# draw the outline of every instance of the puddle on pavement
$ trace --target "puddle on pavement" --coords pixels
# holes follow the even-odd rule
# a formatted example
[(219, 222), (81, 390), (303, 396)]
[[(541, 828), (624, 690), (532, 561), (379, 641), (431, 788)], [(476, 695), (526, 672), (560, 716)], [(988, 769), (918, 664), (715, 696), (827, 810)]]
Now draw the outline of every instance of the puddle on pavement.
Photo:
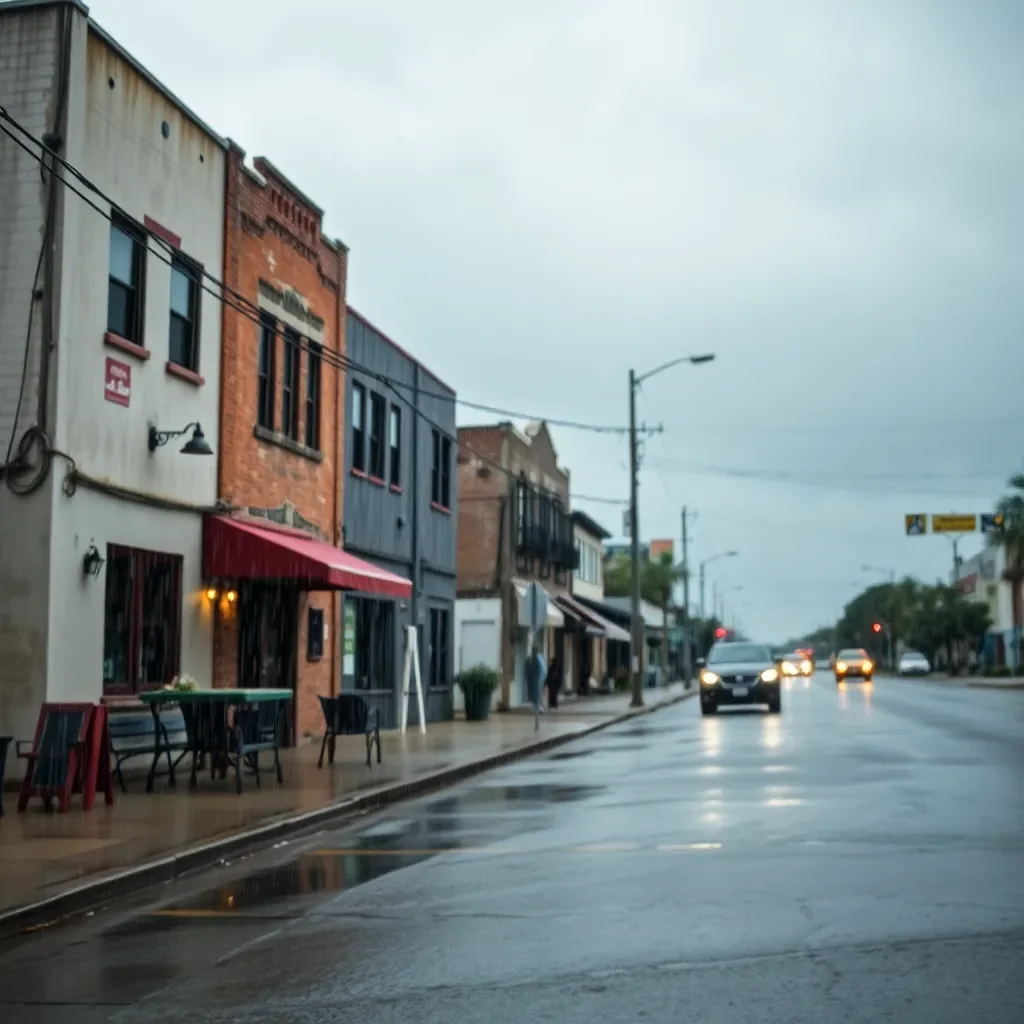
[(471, 812), (477, 809), (486, 809), (496, 806), (520, 803), (564, 803), (584, 800), (604, 791), (604, 786), (527, 784), (521, 786), (477, 787), (463, 793), (432, 800), (424, 807), (427, 814), (450, 814), (462, 811)]
[(574, 759), (592, 755), (596, 751), (593, 749), (583, 749), (585, 750), (565, 751), (550, 755), (546, 760), (555, 761)]

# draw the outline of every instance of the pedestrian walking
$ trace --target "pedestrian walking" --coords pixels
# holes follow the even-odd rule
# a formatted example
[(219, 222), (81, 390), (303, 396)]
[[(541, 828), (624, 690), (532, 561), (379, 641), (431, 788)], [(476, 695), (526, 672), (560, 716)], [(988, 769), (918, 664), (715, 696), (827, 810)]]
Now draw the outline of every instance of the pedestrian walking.
[(541, 694), (547, 675), (547, 666), (536, 642), (534, 642), (525, 666), (526, 672), (527, 694), (528, 699), (540, 715), (544, 713)]
[(556, 654), (553, 658), (547, 673), (545, 684), (548, 691), (548, 706), (553, 709), (558, 709), (558, 699), (563, 681), (563, 672), (560, 655)]

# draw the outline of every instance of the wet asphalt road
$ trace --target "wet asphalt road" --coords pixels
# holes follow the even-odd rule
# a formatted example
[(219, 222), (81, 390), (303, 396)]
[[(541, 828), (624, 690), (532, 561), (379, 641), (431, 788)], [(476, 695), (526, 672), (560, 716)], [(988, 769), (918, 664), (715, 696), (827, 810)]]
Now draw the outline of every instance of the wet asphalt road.
[(0, 1021), (9, 1024), (120, 1022), (491, 1022), (749, 1021), (974, 1024), (1024, 1021), (1024, 696), (882, 679), (839, 689), (822, 673), (787, 690), (781, 717), (740, 710), (703, 720), (692, 700), (446, 791), (167, 888), (154, 898), (39, 935), (0, 951)]

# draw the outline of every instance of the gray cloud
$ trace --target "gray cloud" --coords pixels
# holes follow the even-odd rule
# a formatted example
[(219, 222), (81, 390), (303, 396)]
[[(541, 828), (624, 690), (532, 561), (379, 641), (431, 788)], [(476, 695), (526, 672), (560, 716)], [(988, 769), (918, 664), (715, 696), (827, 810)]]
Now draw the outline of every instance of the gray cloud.
[[(648, 444), (640, 514), (645, 534), (676, 535), (681, 502), (702, 510), (694, 531), (696, 559), (730, 546), (743, 551), (718, 574), (738, 585), (747, 626), (773, 637), (834, 615), (867, 561), (932, 578), (950, 563), (946, 541), (902, 537), (902, 512), (986, 508), (1020, 460), (1021, 239), (1024, 234), (1024, 137), (1019, 129), (1024, 82), (1024, 5), (1013, 2), (669, 2), (423, 3), (238, 0), (94, 0), (95, 17), (219, 130), (276, 161), (329, 211), (329, 229), (351, 245), (351, 299), (471, 399), (583, 420), (624, 421), (628, 366), (643, 370), (685, 351), (715, 350), (715, 365), (673, 371), (645, 386), (641, 409), (667, 431)], [(556, 430), (556, 441), (582, 494), (626, 495), (626, 448), (622, 441)], [(757, 470), (768, 479), (733, 479), (718, 473), (667, 468), (670, 459)], [(587, 509), (618, 531), (618, 510), (597, 505)], [(852, 473), (847, 490), (836, 489), (834, 473)], [(807, 482), (769, 479), (781, 470)]]

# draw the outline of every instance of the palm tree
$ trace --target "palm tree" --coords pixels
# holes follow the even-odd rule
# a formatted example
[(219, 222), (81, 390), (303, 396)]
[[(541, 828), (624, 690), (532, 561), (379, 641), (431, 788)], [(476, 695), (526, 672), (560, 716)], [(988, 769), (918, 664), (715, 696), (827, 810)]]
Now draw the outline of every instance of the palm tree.
[(1024, 621), (1024, 474), (1016, 474), (1007, 482), (1011, 492), (1003, 496), (997, 504), (997, 512), (1003, 515), (1003, 524), (1001, 532), (995, 536), (994, 543), (1003, 548), (1005, 556), (1003, 577), (1011, 587), (1011, 603), (1014, 634), (1013, 651), (1013, 667), (1016, 671), (1021, 665), (1020, 637)]

